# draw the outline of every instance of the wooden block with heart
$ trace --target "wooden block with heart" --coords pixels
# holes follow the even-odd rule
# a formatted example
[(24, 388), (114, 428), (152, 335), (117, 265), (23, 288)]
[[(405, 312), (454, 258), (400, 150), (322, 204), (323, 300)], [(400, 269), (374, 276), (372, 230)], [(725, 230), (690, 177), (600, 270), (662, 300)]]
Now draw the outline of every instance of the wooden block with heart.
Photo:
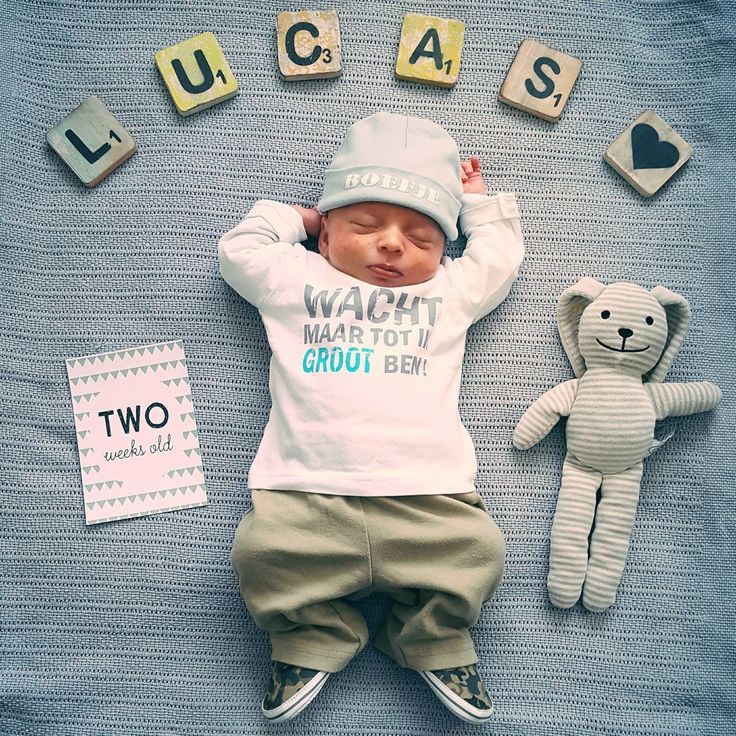
[(649, 197), (656, 193), (691, 157), (692, 147), (681, 137), (653, 110), (645, 110), (620, 136), (613, 141), (604, 154), (604, 160), (610, 165), (630, 184), (642, 195)]

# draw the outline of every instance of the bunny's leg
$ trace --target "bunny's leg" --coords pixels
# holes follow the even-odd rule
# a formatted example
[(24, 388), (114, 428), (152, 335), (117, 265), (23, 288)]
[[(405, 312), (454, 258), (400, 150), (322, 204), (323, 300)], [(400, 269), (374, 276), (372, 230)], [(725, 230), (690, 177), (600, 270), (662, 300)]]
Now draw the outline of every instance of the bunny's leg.
[(639, 463), (627, 470), (614, 475), (603, 476), (601, 490), (601, 498), (596, 514), (596, 525), (592, 536), (582, 604), (588, 609), (597, 612), (603, 611), (613, 604), (628, 552), (630, 534), (634, 521), (638, 501), (643, 465)]
[(561, 486), (551, 534), (548, 585), (549, 600), (558, 608), (569, 608), (575, 604), (580, 596), (585, 576), (588, 559), (588, 538), (595, 511), (596, 495), (601, 482), (601, 473), (581, 464), (568, 454), (564, 461)]

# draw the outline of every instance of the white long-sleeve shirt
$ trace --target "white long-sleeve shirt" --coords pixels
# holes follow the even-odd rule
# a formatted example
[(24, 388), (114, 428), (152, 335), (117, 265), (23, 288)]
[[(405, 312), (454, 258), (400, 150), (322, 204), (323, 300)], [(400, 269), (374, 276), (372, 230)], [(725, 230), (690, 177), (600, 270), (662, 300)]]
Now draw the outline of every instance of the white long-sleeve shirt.
[(368, 496), (465, 493), (473, 490), (477, 466), (473, 443), (459, 416), (458, 399), (467, 327), (494, 309), (508, 294), (525, 252), (515, 194), (501, 193), (494, 195), (464, 194), (459, 220), (468, 241), (462, 258), (443, 257), (435, 277), (423, 283), (392, 288), (375, 286), (340, 271), (319, 254), (306, 249), (300, 242), (307, 238), (299, 212), (287, 204), (260, 199), (242, 222), (222, 236), (218, 246), (221, 275), (238, 293), (260, 310), (272, 352), (269, 381), (272, 403), (269, 419), (248, 475), (249, 489), (287, 489), (329, 494)]

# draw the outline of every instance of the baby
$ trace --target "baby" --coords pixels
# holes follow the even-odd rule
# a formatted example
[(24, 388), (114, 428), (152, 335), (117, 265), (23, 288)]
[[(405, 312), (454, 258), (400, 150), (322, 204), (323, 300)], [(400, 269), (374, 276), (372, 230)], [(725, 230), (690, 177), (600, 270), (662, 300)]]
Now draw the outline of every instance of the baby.
[[(493, 705), (475, 667), (478, 659), (468, 628), (477, 622), (482, 604), (494, 594), (503, 573), (506, 543), (474, 485), (477, 465), (473, 443), (459, 416), (458, 401), (466, 330), (506, 298), (525, 253), (514, 193), (487, 194), (476, 156), (461, 163), (455, 142), (440, 125), (422, 118), (380, 111), (351, 125), (326, 174), (323, 194), (315, 210), (263, 199), (218, 242), (222, 278), (260, 311), (272, 351), (269, 384), (272, 402), (269, 419), (248, 475), (252, 504), (237, 527), (231, 557), (245, 604), (257, 625), (271, 634), (271, 681), (261, 707), (271, 721), (291, 720), (313, 700), (331, 674), (342, 670), (369, 640), (366, 622), (353, 602), (379, 590), (393, 602), (372, 643), (401, 666), (418, 672), (445, 706), (464, 720), (479, 724), (491, 716)], [(458, 238), (457, 220), (468, 241), (461, 259), (444, 256), (445, 240)], [(318, 238), (319, 255), (300, 244), (310, 235)]]

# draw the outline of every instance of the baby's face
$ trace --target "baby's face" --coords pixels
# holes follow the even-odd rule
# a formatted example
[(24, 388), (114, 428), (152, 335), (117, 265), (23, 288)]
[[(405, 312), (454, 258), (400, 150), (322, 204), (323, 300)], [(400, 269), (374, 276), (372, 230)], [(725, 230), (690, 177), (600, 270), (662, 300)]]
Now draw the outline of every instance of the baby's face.
[(336, 269), (373, 285), (394, 287), (421, 283), (430, 279), (436, 274), (444, 251), (445, 234), (433, 219), (415, 210), (398, 205), (379, 202), (362, 202), (330, 210), (323, 218), (319, 239), (319, 251)]

